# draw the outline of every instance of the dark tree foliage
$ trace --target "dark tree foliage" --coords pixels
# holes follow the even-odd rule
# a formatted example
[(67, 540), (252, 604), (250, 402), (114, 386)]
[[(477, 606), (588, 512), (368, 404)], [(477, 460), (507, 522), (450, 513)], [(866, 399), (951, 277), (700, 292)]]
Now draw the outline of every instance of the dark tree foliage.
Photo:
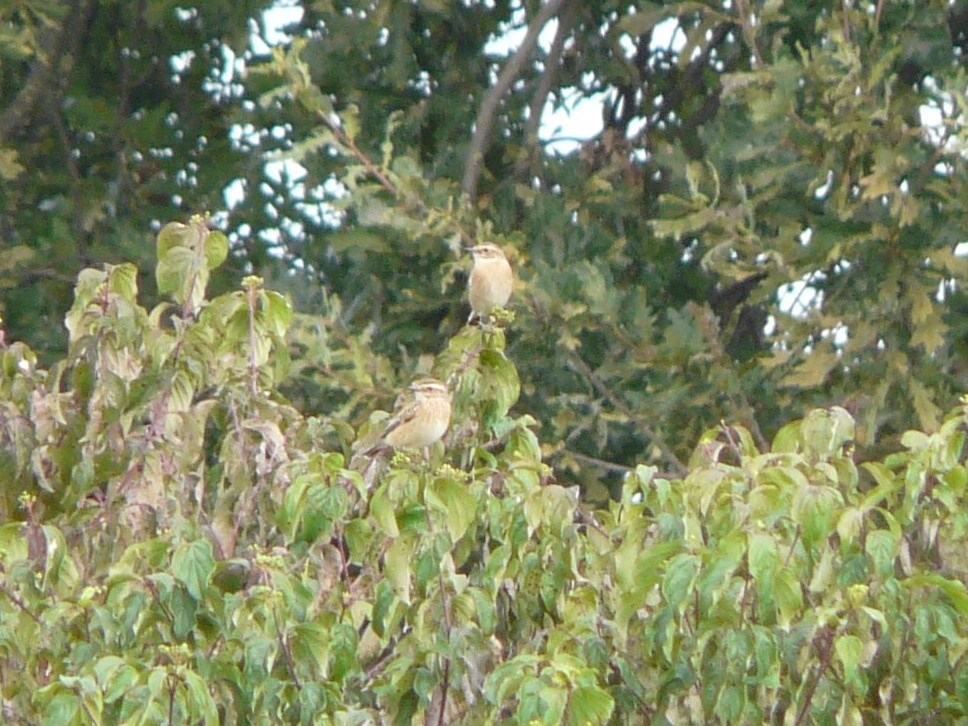
[[(214, 211), (233, 243), (231, 274), (251, 268), (291, 293), (300, 309), (329, 317), (343, 340), (358, 338), (384, 361), (381, 375), (334, 377), (318, 360), (298, 369), (287, 390), (302, 407), (318, 411), (371, 390), (394, 391), (464, 320), (462, 246), (485, 238), (507, 245), (521, 280), (508, 341), (525, 383), (522, 406), (541, 421), (555, 466), (589, 482), (644, 461), (678, 473), (699, 432), (721, 419), (743, 421), (762, 445), (785, 422), (815, 405), (842, 403), (858, 417), (861, 450), (891, 450), (909, 425), (933, 430), (963, 384), (963, 259), (955, 250), (964, 237), (962, 127), (966, 12), (952, 3), (625, 3), (555, 0), (546, 3), (304, 2), (303, 14), (274, 60), (245, 51), (260, 4), (88, 2), (13, 5), (2, 12), (8, 57), (3, 84), (4, 237), (11, 249), (1, 269), (9, 334), (55, 351), (62, 341), (58, 325), (77, 268), (100, 260), (145, 260), (146, 230), (179, 211)], [(571, 154), (547, 153), (546, 108), (573, 105), (579, 98), (601, 106), (602, 129)], [(245, 198), (226, 211), (225, 190), (233, 180)], [(491, 51), (493, 39), (512, 32), (511, 50)]]

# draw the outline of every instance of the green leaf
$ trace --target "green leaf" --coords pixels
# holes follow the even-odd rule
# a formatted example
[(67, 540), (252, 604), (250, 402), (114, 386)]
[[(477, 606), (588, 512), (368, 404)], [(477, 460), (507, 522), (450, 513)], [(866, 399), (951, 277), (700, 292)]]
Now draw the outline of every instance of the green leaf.
[(523, 688), (521, 696), (521, 715), (527, 715), (530, 721), (540, 718), (541, 723), (550, 725), (562, 723), (569, 696), (568, 691), (563, 688), (547, 686), (531, 688)]
[(213, 552), (211, 543), (206, 540), (198, 540), (178, 546), (172, 558), (172, 574), (184, 584), (191, 595), (196, 601), (200, 601), (206, 588), (215, 566)]
[(65, 691), (60, 691), (47, 701), (43, 702), (42, 695), (45, 691), (39, 691), (34, 698), (35, 702), (40, 701), (43, 705), (44, 721), (45, 726), (65, 726), (76, 723), (81, 710), (81, 699), (73, 693)]
[(726, 723), (732, 723), (737, 721), (742, 714), (745, 702), (745, 698), (741, 689), (731, 685), (726, 685), (721, 690), (717, 699), (715, 710), (716, 715)]
[(160, 258), (156, 267), (156, 276), (159, 292), (163, 294), (171, 294), (175, 301), (180, 304), (184, 304), (189, 298), (189, 291), (197, 273), (193, 264), (197, 258), (191, 250), (184, 247), (175, 247)]
[(578, 501), (578, 490), (570, 490), (558, 485), (552, 484), (533, 491), (526, 498), (524, 504), (524, 514), (528, 522), (529, 529), (535, 531), (543, 526), (549, 528), (552, 532), (559, 533), (565, 525), (571, 524)]
[(778, 621), (781, 626), (787, 627), (801, 616), (801, 610), (803, 606), (802, 587), (801, 582), (791, 570), (784, 568), (778, 571), (775, 578), (775, 599), (779, 614)]
[(388, 549), (385, 556), (385, 573), (388, 580), (393, 586), (395, 595), (405, 604), (411, 604), (411, 588), (412, 560), (417, 541), (415, 535), (405, 535), (397, 538)]
[(697, 556), (686, 553), (681, 553), (668, 562), (662, 582), (662, 592), (670, 607), (679, 608), (691, 595), (700, 570), (700, 562)]
[(751, 576), (757, 581), (761, 588), (765, 588), (768, 583), (772, 584), (773, 578), (779, 563), (778, 549), (773, 537), (765, 533), (755, 533), (749, 536), (748, 553), (748, 563)]
[(857, 637), (850, 634), (838, 636), (834, 645), (837, 658), (843, 668), (845, 679), (855, 693), (861, 696), (866, 690), (866, 686), (860, 670), (864, 657), (864, 643)]
[(292, 321), (293, 313), (291, 305), (285, 297), (275, 292), (262, 290), (260, 293), (265, 324), (269, 332), (275, 336), (284, 337)]
[(573, 690), (571, 694), (568, 713), (568, 723), (574, 726), (584, 726), (592, 724), (604, 724), (611, 718), (615, 705), (614, 699), (605, 691), (595, 686), (582, 686)]
[(196, 623), (196, 616), (198, 612), (198, 600), (183, 586), (171, 587), (166, 604), (172, 619), (172, 632), (176, 639), (181, 640), (187, 639), (194, 628)]
[(213, 584), (225, 593), (237, 593), (244, 588), (249, 579), (252, 568), (248, 560), (235, 558), (231, 560), (216, 563), (212, 578)]
[(467, 531), (476, 518), (477, 512), (477, 501), (465, 484), (454, 479), (443, 477), (436, 477), (426, 491), (425, 495), (427, 504), (430, 508), (438, 511), (445, 515), (445, 523), (452, 542), (459, 540)]
[(840, 508), (843, 503), (840, 493), (831, 487), (811, 485), (797, 491), (793, 500), (791, 512), (794, 520), (800, 527), (804, 544), (809, 547), (816, 547), (833, 532), (840, 514)]
[(520, 395), (520, 384), (516, 368), (506, 357), (502, 351), (491, 348), (486, 348), (480, 352), (479, 361), (480, 376), (477, 388), (477, 400), (482, 402), (483, 415), (486, 423), (492, 426), (505, 416)]
[(207, 266), (210, 271), (220, 266), (228, 256), (229, 246), (228, 238), (222, 232), (215, 230), (210, 230), (204, 240), (204, 248)]
[(193, 721), (201, 718), (206, 726), (216, 726), (220, 723), (217, 705), (209, 692), (209, 684), (194, 671), (186, 670), (181, 674), (187, 688), (188, 696), (189, 712)]
[(315, 678), (324, 675), (329, 656), (330, 633), (326, 628), (314, 623), (301, 623), (292, 628), (289, 639), (295, 663), (306, 665)]
[(889, 577), (893, 572), (895, 559), (898, 552), (899, 543), (895, 535), (889, 530), (879, 529), (867, 533), (865, 544), (865, 551), (872, 561), (877, 574), (882, 577)]
[(113, 703), (124, 697), (135, 685), (139, 679), (139, 673), (134, 667), (116, 656), (104, 656), (95, 665), (95, 671), (100, 687), (104, 694), (104, 701), (109, 704)]
[(377, 524), (388, 537), (397, 537), (400, 533), (397, 523), (395, 509), (389, 497), (389, 488), (387, 484), (383, 484), (374, 494), (370, 501), (370, 513)]
[(804, 451), (816, 458), (823, 460), (841, 455), (844, 445), (854, 440), (855, 434), (855, 427), (854, 420), (846, 410), (840, 407), (835, 406), (829, 409), (811, 411), (802, 422), (801, 429)]
[(904, 582), (905, 587), (909, 588), (931, 586), (935, 587), (941, 590), (963, 618), (968, 616), (968, 592), (963, 582), (947, 579), (940, 575), (932, 573), (914, 575), (908, 578)]
[(832, 369), (838, 364), (840, 359), (837, 353), (826, 341), (781, 379), (780, 386), (787, 388), (800, 388), (807, 389), (814, 388), (823, 384)]

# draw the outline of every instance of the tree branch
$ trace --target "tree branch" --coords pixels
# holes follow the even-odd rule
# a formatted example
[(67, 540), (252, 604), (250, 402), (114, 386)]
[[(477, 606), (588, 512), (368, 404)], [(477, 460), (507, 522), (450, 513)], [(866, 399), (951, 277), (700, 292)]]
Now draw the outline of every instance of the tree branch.
[(535, 49), (540, 32), (548, 21), (560, 11), (566, 0), (549, 0), (534, 17), (521, 44), (504, 67), (496, 83), (484, 97), (476, 119), (474, 132), (468, 153), (462, 185), (462, 189), (472, 203), (476, 200), (477, 187), (483, 163), (483, 156), (488, 144), (494, 119), (501, 100), (518, 76)]
[(538, 148), (538, 134), (544, 107), (559, 70), (565, 41), (575, 23), (578, 13), (578, 4), (573, 0), (565, 0), (556, 33), (548, 52), (543, 73), (529, 109), (529, 116), (525, 129), (523, 153), (515, 165), (515, 176), (522, 176), (529, 168), (535, 152)]

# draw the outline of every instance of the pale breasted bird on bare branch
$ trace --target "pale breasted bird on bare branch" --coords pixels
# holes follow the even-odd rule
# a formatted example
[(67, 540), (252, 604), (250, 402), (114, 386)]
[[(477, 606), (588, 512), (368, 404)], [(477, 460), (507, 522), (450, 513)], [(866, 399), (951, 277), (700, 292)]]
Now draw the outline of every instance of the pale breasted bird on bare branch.
[(468, 324), (476, 317), (483, 321), (496, 308), (503, 308), (509, 300), (512, 291), (514, 279), (511, 267), (502, 249), (494, 244), (487, 243), (468, 248), (475, 260), (468, 281), (468, 296), (471, 308), (471, 313), (468, 319)]

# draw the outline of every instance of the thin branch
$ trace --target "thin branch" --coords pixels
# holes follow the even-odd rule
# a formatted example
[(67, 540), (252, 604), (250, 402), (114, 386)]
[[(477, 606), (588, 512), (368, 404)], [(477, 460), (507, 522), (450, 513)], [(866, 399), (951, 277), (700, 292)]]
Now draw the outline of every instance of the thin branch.
[(715, 363), (727, 370), (731, 389), (727, 393), (741, 418), (743, 423), (749, 431), (761, 452), (769, 451), (769, 445), (762, 432), (755, 416), (755, 410), (743, 390), (731, 358), (726, 352), (720, 339), (719, 327), (713, 313), (707, 308), (693, 304), (689, 304), (691, 311), (699, 325)]
[(0, 583), (0, 593), (4, 594), (16, 607), (40, 625), (44, 625), (42, 621), (35, 613), (33, 613), (21, 599), (4, 585)]
[[(390, 194), (398, 201), (410, 205), (423, 216), (428, 216), (431, 211), (421, 198), (407, 196), (379, 166), (367, 155), (332, 117), (320, 111), (318, 115), (323, 124), (333, 133), (337, 143), (342, 146), (355, 158), (362, 164), (367, 173), (375, 179)], [(465, 246), (471, 246), (475, 243), (473, 237), (461, 226), (455, 224), (456, 230)]]
[(671, 468), (677, 477), (684, 477), (688, 472), (687, 468), (676, 455), (664, 440), (652, 427), (646, 420), (631, 410), (623, 399), (616, 394), (590, 369), (588, 365), (575, 351), (571, 351), (571, 359), (573, 366), (588, 382), (595, 389), (617, 409), (637, 426), (659, 449), (662, 457)]
[(278, 635), (279, 644), (284, 656), (284, 659), (290, 678), (297, 689), (302, 688), (300, 679), (296, 671), (296, 665), (292, 654), (291, 645), (289, 639), (283, 631), (279, 622), (278, 612), (274, 612), (274, 617)]
[(764, 68), (764, 62), (756, 41), (755, 31), (752, 25), (752, 19), (746, 4), (746, 0), (736, 0), (736, 8), (743, 35), (753, 54), (758, 68)]
[(544, 108), (559, 71), (565, 41), (569, 35), (578, 15), (578, 3), (573, 0), (565, 0), (555, 35), (544, 63), (545, 67), (529, 109), (529, 117), (525, 128), (524, 141), (524, 150), (515, 167), (515, 176), (523, 176), (530, 166), (534, 151), (540, 145), (538, 135)]
[(875, 13), (875, 17), (874, 22), (875, 32), (879, 32), (879, 28), (882, 16), (883, 9), (884, 5), (884, 0), (878, 0), (876, 7)]
[[(404, 195), (388, 176), (356, 145), (354, 140), (349, 136), (337, 122), (326, 113), (319, 111), (318, 116), (336, 138), (337, 142), (347, 148), (356, 159), (363, 165), (367, 172), (377, 180), (383, 188), (395, 198), (401, 201), (405, 201)], [(427, 208), (420, 199), (416, 197), (413, 202), (421, 212), (426, 212)]]
[(83, 176), (74, 154), (74, 148), (67, 128), (61, 115), (61, 104), (57, 103), (49, 106), (48, 110), (50, 120), (56, 135), (63, 148), (64, 164), (72, 180), (71, 189), (72, 211), (71, 226), (72, 232), (78, 252), (78, 257), (82, 265), (90, 264), (84, 218), (84, 206), (82, 188)]
[(500, 102), (519, 75), (535, 49), (540, 32), (549, 20), (558, 14), (566, 0), (549, 0), (534, 17), (529, 25), (524, 40), (502, 70), (495, 85), (488, 91), (481, 104), (475, 123), (475, 127), (468, 153), (462, 185), (462, 189), (472, 203), (476, 200), (477, 187), (483, 164), (483, 157), (490, 137), (493, 124)]
[[(636, 471), (636, 467), (632, 467), (586, 455), (570, 449), (562, 449), (551, 456), (559, 458), (566, 456), (570, 456), (580, 463), (600, 468), (606, 471), (625, 475)], [(656, 471), (655, 477), (665, 479), (674, 479), (681, 474), (665, 471)]]
[(253, 396), (257, 396), (259, 392), (258, 381), (258, 376), (259, 368), (256, 356), (257, 341), (255, 327), (256, 310), (258, 291), (254, 284), (249, 286), (247, 293), (248, 317), (248, 325), (249, 349), (248, 353), (249, 363), (249, 376), (250, 392)]
[(805, 721), (818, 686), (832, 659), (832, 644), (835, 633), (829, 628), (825, 627), (815, 636), (812, 644), (819, 654), (819, 661), (817, 665), (814, 678), (806, 688), (804, 697), (794, 720), (794, 726), (801, 726)]
[(609, 472), (623, 474), (627, 474), (634, 471), (634, 468), (589, 456), (569, 449), (565, 449), (557, 453), (559, 457), (568, 456), (573, 458), (577, 461), (584, 464), (597, 467)]
[(450, 679), (451, 659), (447, 657), (444, 663), (443, 681), (440, 687), (441, 691), (440, 706), (437, 719), (437, 726), (443, 726), (447, 723), (446, 718), (447, 698), (450, 685)]

